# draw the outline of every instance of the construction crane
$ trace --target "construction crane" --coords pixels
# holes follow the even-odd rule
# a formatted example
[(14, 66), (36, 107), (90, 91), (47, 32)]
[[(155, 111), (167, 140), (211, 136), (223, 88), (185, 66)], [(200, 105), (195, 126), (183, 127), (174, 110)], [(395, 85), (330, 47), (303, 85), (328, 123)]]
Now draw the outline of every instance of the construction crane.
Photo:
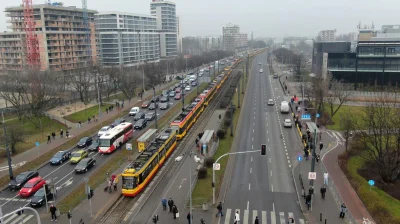
[(26, 40), (27, 58), (27, 62), (29, 66), (35, 67), (39, 65), (40, 58), (39, 49), (39, 45), (37, 36), (35, 32), (35, 22), (33, 14), (33, 7), (32, 0), (22, 0), (23, 2), (24, 27), (24, 29), (26, 33)]
[(83, 18), (84, 28), (86, 32), (84, 40), (84, 42), (86, 46), (87, 52), (86, 50), (87, 56), (87, 63), (90, 63), (91, 59), (91, 47), (90, 34), (90, 30), (88, 13), (87, 4), (87, 0), (82, 0)]

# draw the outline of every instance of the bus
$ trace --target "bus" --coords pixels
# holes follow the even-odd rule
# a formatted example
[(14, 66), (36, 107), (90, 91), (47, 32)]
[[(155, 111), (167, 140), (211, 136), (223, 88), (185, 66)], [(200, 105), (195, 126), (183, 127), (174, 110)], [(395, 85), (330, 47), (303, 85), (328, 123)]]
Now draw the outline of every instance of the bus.
[(124, 122), (109, 130), (101, 136), (100, 135), (99, 142), (99, 153), (104, 154), (108, 154), (113, 152), (114, 151), (119, 147), (120, 147), (131, 138), (132, 138), (133, 132), (134, 132), (132, 123), (126, 122)]

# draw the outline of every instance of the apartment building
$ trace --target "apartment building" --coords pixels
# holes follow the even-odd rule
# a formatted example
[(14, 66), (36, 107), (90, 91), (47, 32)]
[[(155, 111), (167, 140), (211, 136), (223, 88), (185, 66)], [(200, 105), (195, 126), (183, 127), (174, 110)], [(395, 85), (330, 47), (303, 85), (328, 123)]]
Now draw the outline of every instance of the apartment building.
[(155, 16), (118, 12), (101, 12), (95, 15), (95, 20), (97, 36), (99, 62), (101, 62), (103, 66), (131, 66), (146, 62), (157, 62), (160, 58), (160, 35), (157, 29), (157, 20)]
[[(83, 10), (72, 6), (66, 7), (60, 4), (55, 5), (47, 4), (33, 5), (33, 13), (35, 21), (35, 34), (37, 35), (40, 55), (40, 70), (46, 70), (48, 69), (57, 71), (62, 70), (71, 70), (82, 66), (86, 66), (89, 63), (96, 63), (97, 59), (95, 36), (94, 15), (97, 12), (93, 10), (87, 10), (88, 19), (86, 25), (83, 15)], [(0, 70), (14, 70), (23, 68), (25, 65), (26, 49), (23, 8), (22, 6), (5, 8), (6, 15), (9, 19), (6, 21), (10, 24), (7, 28), (12, 31), (0, 34)]]
[(321, 30), (318, 35), (318, 41), (322, 42), (335, 41), (336, 33), (336, 29), (332, 30)]
[(177, 28), (178, 44), (178, 45), (177, 49), (179, 54), (182, 53), (182, 34), (181, 19), (180, 17), (175, 18), (177, 19), (177, 25), (178, 23)]
[(160, 57), (170, 57), (178, 55), (178, 24), (176, 14), (176, 7), (175, 3), (167, 1), (159, 0), (153, 0), (150, 4), (150, 9), (151, 15), (157, 17), (157, 28), (160, 33)]
[(240, 33), (240, 26), (236, 25), (229, 24), (222, 28), (223, 48), (223, 50), (228, 51), (234, 51), (237, 49), (247, 48), (248, 47), (248, 43), (247, 34)]

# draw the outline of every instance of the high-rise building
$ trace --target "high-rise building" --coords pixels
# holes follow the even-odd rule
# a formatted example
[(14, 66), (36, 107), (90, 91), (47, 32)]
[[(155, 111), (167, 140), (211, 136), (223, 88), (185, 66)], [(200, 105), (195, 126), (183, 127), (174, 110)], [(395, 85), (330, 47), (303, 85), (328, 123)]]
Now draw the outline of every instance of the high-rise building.
[(247, 34), (240, 33), (240, 27), (237, 25), (228, 24), (228, 25), (222, 28), (223, 37), (223, 50), (228, 51), (234, 51), (237, 49), (241, 49), (246, 48), (248, 47), (248, 43)]
[(177, 17), (177, 25), (178, 23), (177, 28), (178, 44), (177, 50), (178, 48), (178, 53), (182, 53), (182, 34), (181, 19), (180, 17)]
[(336, 29), (332, 30), (321, 30), (318, 35), (318, 41), (323, 42), (331, 41), (335, 41), (336, 31)]
[[(85, 21), (83, 17), (83, 10), (73, 6), (67, 7), (59, 4), (45, 4), (33, 5), (33, 14), (35, 22), (35, 33), (38, 40), (40, 59), (39, 65), (41, 70), (69, 70), (84, 66), (88, 63), (97, 63), (95, 35), (94, 14), (97, 12), (93, 10), (87, 10), (88, 20), (88, 29), (85, 25)], [(10, 24), (8, 27), (12, 32), (5, 32), (0, 34), (0, 70), (4, 71), (11, 70), (20, 70), (26, 66), (26, 44), (25, 40), (26, 36), (24, 24), (24, 9), (22, 6), (5, 8), (6, 15), (9, 19), (6, 21)], [(88, 43), (86, 38), (89, 34)]]
[(159, 33), (157, 29), (157, 24), (156, 17), (148, 15), (142, 15), (129, 13), (115, 12), (101, 12), (95, 15), (99, 60), (105, 66), (129, 66), (138, 65), (139, 63), (159, 61), (160, 57)]
[(178, 53), (178, 26), (176, 14), (176, 7), (175, 3), (167, 1), (159, 0), (152, 0), (150, 7), (151, 15), (157, 17), (157, 28), (160, 33), (160, 57), (167, 57), (176, 56)]

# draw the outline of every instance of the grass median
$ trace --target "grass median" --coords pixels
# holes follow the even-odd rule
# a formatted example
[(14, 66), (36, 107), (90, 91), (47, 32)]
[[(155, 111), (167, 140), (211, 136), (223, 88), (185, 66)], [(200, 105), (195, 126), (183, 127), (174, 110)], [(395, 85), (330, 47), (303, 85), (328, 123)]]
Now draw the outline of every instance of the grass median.
[[(69, 121), (74, 123), (78, 123), (80, 121), (84, 123), (86, 121), (90, 118), (92, 119), (93, 115), (94, 115), (98, 116), (99, 110), (99, 106), (97, 105), (95, 105), (75, 113), (73, 113), (64, 117), (62, 117)], [(110, 104), (104, 104), (100, 106), (100, 108), (102, 113), (106, 111), (106, 108), (109, 108)]]

